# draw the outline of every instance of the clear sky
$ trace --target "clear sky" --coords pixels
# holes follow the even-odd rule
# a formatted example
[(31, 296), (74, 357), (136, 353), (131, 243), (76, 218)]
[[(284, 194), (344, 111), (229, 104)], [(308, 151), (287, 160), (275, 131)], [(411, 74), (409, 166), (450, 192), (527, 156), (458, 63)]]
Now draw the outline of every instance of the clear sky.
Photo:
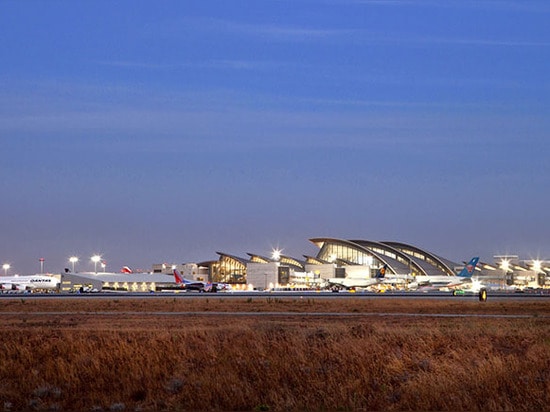
[(522, 0), (354, 0), (26, 1), (0, 1), (0, 262), (12, 264), (11, 274), (38, 272), (38, 259), (44, 256), (46, 271), (60, 272), (71, 255), (80, 256), (79, 270), (91, 270), (90, 255), (101, 253), (109, 270), (118, 271), (122, 265), (149, 270), (153, 263), (182, 263), (217, 259), (216, 251), (247, 257), (246, 252), (268, 255), (274, 246), (291, 256), (314, 255), (318, 251), (307, 239), (315, 237), (401, 241), (414, 244), (458, 262), (476, 255), (489, 262), (494, 254), (513, 253), (525, 258), (550, 258), (550, 2)]

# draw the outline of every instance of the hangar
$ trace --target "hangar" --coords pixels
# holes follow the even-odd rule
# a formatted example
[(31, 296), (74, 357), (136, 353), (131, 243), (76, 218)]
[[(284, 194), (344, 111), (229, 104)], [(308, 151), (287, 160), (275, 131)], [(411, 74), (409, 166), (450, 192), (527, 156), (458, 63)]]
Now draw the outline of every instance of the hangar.
[(141, 292), (146, 292), (159, 290), (163, 288), (174, 288), (176, 284), (173, 276), (166, 274), (136, 273), (105, 273), (83, 272), (81, 273), (66, 273), (61, 276), (61, 282), (60, 291), (68, 293), (92, 291), (92, 290), (103, 291), (109, 290), (116, 291)]

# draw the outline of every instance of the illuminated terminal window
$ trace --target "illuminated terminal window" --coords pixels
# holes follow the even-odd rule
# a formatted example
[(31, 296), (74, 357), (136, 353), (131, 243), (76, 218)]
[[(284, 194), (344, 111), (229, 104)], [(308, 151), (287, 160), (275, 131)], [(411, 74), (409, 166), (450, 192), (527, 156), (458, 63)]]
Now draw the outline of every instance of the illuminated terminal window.
[(212, 281), (215, 282), (238, 284), (246, 283), (246, 266), (244, 262), (231, 256), (225, 255), (222, 254), (218, 262), (212, 263), (211, 270)]
[(353, 264), (364, 265), (375, 265), (376, 263), (372, 254), (369, 254), (368, 252), (352, 246), (329, 242), (325, 242), (317, 257), (318, 259), (330, 262), (335, 262), (336, 260), (345, 261)]

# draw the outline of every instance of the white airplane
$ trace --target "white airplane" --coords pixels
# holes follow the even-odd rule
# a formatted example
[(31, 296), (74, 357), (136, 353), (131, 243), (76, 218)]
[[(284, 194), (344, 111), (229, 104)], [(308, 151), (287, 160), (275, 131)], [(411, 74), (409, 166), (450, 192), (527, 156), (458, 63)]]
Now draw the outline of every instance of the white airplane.
[(55, 289), (59, 287), (59, 280), (52, 276), (44, 275), (40, 275), (29, 275), (21, 276), (17, 275), (8, 277), (4, 276), (0, 276), (0, 286), (2, 290), (10, 291), (23, 291), (37, 289)]
[(173, 270), (174, 275), (176, 284), (180, 287), (187, 290), (195, 290), (202, 293), (206, 292), (210, 292), (227, 291), (232, 290), (231, 285), (223, 283), (217, 283), (197, 281), (192, 281), (185, 279), (181, 273), (176, 269)]
[(422, 287), (430, 287), (436, 289), (446, 289), (450, 290), (459, 288), (468, 289), (472, 286), (477, 286), (476, 283), (476, 279), (472, 278), (477, 264), (479, 260), (479, 257), (473, 257), (468, 263), (462, 270), (462, 271), (455, 276), (421, 275), (417, 275), (414, 280), (415, 286)]
[[(329, 285), (348, 289), (361, 288), (369, 288), (377, 286), (403, 284), (408, 289), (415, 289), (422, 288), (427, 289), (452, 290), (459, 293), (469, 292), (480, 293), (480, 299), (482, 291), (486, 289), (481, 284), (477, 278), (471, 278), (474, 272), (480, 257), (474, 257), (470, 261), (458, 275), (454, 276), (422, 275), (418, 275), (414, 277), (408, 274), (393, 274), (386, 276), (386, 264), (381, 268), (375, 277), (371, 278), (370, 277), (353, 275), (345, 278), (334, 278), (328, 279)], [(484, 296), (486, 298), (486, 290)]]
[(471, 293), (478, 294), (480, 301), (487, 301), (487, 286), (483, 284), (477, 276), (473, 276), (477, 265), (479, 261), (479, 257), (473, 257), (457, 276), (416, 276), (414, 283), (415, 288), (437, 289), (443, 291), (452, 291), (453, 295), (462, 295), (466, 293)]
[(408, 274), (394, 274), (386, 276), (386, 272), (387, 266), (385, 265), (379, 269), (379, 271), (375, 277), (368, 277), (363, 272), (363, 275), (353, 274), (345, 278), (331, 278), (327, 280), (328, 284), (334, 287), (350, 289), (363, 288), (369, 288), (376, 285), (383, 285), (406, 284), (414, 278)]

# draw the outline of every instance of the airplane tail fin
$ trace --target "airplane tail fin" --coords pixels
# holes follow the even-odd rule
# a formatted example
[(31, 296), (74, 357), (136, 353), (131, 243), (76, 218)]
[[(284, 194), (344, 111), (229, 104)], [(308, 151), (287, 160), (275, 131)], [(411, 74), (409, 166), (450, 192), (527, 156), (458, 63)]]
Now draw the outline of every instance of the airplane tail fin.
[(464, 268), (458, 275), (460, 277), (470, 277), (472, 276), (479, 261), (479, 257), (473, 257)]
[(376, 278), (384, 278), (386, 272), (387, 266), (385, 263), (379, 270), (376, 276)]

